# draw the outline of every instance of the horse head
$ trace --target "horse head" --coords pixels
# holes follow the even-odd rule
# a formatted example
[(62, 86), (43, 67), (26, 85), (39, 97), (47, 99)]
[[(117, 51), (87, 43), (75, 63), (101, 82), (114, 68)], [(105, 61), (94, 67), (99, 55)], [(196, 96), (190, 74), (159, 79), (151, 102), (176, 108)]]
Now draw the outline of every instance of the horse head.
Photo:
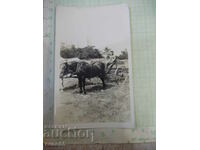
[(71, 61), (73, 62), (65, 62), (60, 65), (61, 71), (59, 76), (62, 80), (64, 77), (64, 76), (69, 75), (67, 76), (71, 76), (76, 72), (77, 62), (75, 61)]

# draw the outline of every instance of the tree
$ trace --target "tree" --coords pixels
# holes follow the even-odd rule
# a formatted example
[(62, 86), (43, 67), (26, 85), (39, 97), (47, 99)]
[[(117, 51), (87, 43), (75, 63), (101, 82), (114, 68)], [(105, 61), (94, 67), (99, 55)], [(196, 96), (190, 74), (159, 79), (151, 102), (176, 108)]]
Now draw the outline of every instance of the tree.
[(102, 58), (102, 56), (99, 50), (97, 48), (96, 50), (94, 46), (88, 46), (81, 48), (77, 48), (73, 45), (72, 44), (71, 48), (66, 48), (68, 47), (62, 48), (60, 50), (60, 56), (63, 58), (71, 58), (78, 57), (80, 59), (87, 59), (98, 58)]
[(128, 59), (128, 52), (126, 48), (123, 52), (122, 50), (121, 53), (118, 58), (121, 59)]
[(104, 50), (104, 54), (107, 60), (108, 59), (110, 59), (113, 55), (114, 57), (114, 51), (113, 51), (107, 47), (106, 46)]

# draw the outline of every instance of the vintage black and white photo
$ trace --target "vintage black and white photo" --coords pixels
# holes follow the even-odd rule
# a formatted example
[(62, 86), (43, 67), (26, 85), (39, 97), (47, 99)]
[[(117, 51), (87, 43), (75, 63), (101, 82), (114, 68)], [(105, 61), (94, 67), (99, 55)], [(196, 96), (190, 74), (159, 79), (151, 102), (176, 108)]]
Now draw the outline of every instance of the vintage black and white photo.
[(134, 128), (133, 91), (132, 61), (131, 42), (130, 32), (129, 11), (127, 5), (121, 4), (122, 5), (111, 6), (89, 7), (64, 7), (59, 6), (56, 8), (55, 35), (55, 49), (54, 100), (54, 124), (60, 124), (73, 125), (77, 127), (89, 128), (92, 127), (111, 127)]

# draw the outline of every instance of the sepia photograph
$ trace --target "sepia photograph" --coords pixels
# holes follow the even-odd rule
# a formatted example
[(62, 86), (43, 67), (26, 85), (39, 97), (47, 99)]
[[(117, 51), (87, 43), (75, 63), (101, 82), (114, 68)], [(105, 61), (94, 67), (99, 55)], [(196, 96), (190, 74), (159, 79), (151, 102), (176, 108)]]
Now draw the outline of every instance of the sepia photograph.
[(133, 99), (134, 95), (133, 90), (134, 85), (133, 80), (132, 65), (131, 36), (130, 32), (129, 10), (128, 6), (124, 4), (119, 5), (92, 7), (70, 7), (58, 6), (56, 7), (55, 36), (55, 51), (54, 98), (54, 124), (59, 124), (72, 125), (81, 128), (117, 127), (122, 128), (134, 128), (134, 112)]

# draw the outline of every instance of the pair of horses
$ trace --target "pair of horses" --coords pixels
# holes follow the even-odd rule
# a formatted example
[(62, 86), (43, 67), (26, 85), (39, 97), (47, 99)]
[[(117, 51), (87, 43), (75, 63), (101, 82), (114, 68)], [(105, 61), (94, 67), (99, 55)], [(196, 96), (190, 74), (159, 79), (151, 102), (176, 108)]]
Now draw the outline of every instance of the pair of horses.
[(105, 82), (106, 74), (110, 71), (112, 67), (116, 62), (116, 57), (113, 61), (107, 64), (104, 63), (100, 61), (93, 62), (89, 63), (85, 61), (77, 61), (67, 62), (63, 63), (61, 69), (60, 76), (59, 76), (62, 81), (62, 85), (64, 88), (63, 81), (63, 80), (65, 76), (78, 78), (78, 84), (80, 89), (80, 93), (82, 93), (86, 94), (85, 86), (85, 82), (86, 78), (89, 79), (96, 77), (98, 77), (101, 79), (103, 86), (104, 89), (106, 85)]

